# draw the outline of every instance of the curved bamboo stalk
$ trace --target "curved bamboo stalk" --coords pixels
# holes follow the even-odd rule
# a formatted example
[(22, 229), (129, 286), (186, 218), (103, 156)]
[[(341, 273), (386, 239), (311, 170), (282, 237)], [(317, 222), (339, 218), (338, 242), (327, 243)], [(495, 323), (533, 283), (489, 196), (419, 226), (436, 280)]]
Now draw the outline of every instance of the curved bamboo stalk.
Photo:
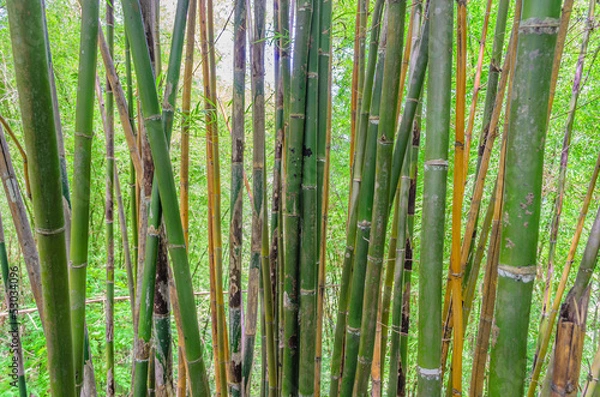
[(43, 310), (48, 358), (48, 370), (50, 374), (50, 389), (53, 394), (67, 397), (75, 396), (75, 383), (71, 329), (70, 306), (64, 217), (62, 211), (56, 211), (56, 203), (62, 203), (60, 168), (51, 92), (48, 72), (40, 73), (49, 70), (44, 28), (42, 3), (38, 0), (20, 1), (11, 0), (6, 2), (10, 26), (13, 55), (26, 148), (31, 159), (36, 159), (30, 163), (30, 174), (37, 239), (41, 269), (41, 280), (43, 287)]

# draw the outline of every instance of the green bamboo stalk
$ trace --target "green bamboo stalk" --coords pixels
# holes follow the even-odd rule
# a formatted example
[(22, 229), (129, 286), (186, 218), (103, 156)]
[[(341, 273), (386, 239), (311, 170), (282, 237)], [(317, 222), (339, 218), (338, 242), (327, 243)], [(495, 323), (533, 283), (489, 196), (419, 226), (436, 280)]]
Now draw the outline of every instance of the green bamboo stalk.
[[(594, 10), (595, 2), (590, 1), (588, 7), (588, 14), (586, 20), (586, 25), (581, 43), (579, 56), (576, 65), (567, 119), (565, 123), (562, 149), (560, 159), (560, 167), (557, 185), (557, 196), (554, 203), (548, 251), (548, 256), (546, 261), (547, 273), (548, 277), (546, 281), (545, 297), (542, 310), (542, 316), (539, 327), (539, 334), (543, 335), (547, 327), (552, 326), (554, 321), (550, 321), (550, 314), (547, 310), (551, 303), (550, 299), (552, 282), (551, 277), (554, 272), (554, 265), (558, 233), (562, 213), (562, 209), (564, 198), (566, 177), (571, 139), (579, 95), (583, 86), (582, 82), (584, 61), (587, 51), (590, 34), (595, 24), (594, 19)], [(534, 359), (532, 381), (528, 394), (533, 396), (541, 369), (541, 365), (545, 357), (540, 355), (544, 337), (539, 337)], [(541, 357), (541, 363), (537, 363)]]
[(314, 0), (312, 16), (307, 70), (306, 117), (305, 122), (302, 166), (301, 199), (300, 231), (302, 236), (300, 246), (300, 279), (299, 336), (299, 358), (298, 362), (299, 372), (298, 387), (300, 396), (310, 396), (314, 394), (314, 377), (316, 346), (316, 306), (319, 250), (318, 237), (318, 226), (320, 218), (318, 204), (318, 176), (317, 166), (319, 110), (319, 63), (318, 54), (319, 48), (321, 0)]
[(312, 10), (313, 0), (302, 0), (296, 2), (296, 17), (293, 52), (293, 67), (291, 75), (289, 101), (289, 131), (287, 135), (285, 155), (285, 192), (284, 221), (285, 238), (284, 245), (284, 317), (282, 377), (282, 395), (293, 395), (297, 393), (298, 383), (297, 373), (298, 326), (299, 289), (298, 284), (300, 241), (299, 237), (300, 227), (300, 193), (302, 169), (302, 150), (304, 138), (307, 82), (307, 66), (309, 55), (309, 43), (311, 30)]
[(73, 359), (67, 261), (63, 211), (56, 211), (56, 203), (62, 203), (60, 168), (49, 78), (49, 73), (40, 73), (40, 70), (48, 70), (48, 61), (44, 35), (43, 9), (41, 2), (36, 0), (20, 1), (11, 0), (6, 2), (9, 19), (17, 85), (26, 146), (28, 154), (32, 160), (29, 170), (38, 247), (42, 273), (43, 297), (43, 310), (48, 358), (48, 370), (50, 374), (50, 389), (53, 395), (75, 396), (75, 381)]
[[(269, 254), (273, 294), (275, 333), (276, 359), (278, 369), (280, 369), (281, 359), (280, 335), (282, 312), (280, 279), (281, 281), (283, 260), (282, 259), (283, 249), (281, 198), (282, 194), (282, 161), (285, 121), (284, 108), (283, 71), (284, 40), (287, 41), (282, 28), (283, 22), (281, 12), (281, 0), (273, 0), (273, 25), (278, 38), (274, 50), (275, 110), (275, 148), (272, 180), (273, 188), (271, 199), (270, 232), (271, 237), (270, 256)], [(281, 385), (280, 378), (281, 371), (277, 370), (279, 393)]]
[(419, 284), (418, 389), (420, 395), (437, 396), (441, 395), (441, 338), (442, 332), (440, 320), (442, 315), (441, 295), (442, 291), (445, 207), (450, 113), (450, 91), (452, 58), (453, 12), (452, 4), (441, 1), (433, 0), (430, 6), (432, 11), (429, 16), (430, 26), (429, 54), (430, 58), (427, 101), (427, 127), (428, 137), (425, 148), (424, 182), (420, 264), (419, 269)]
[[(106, 87), (106, 92), (105, 107), (107, 124), (105, 129), (106, 149), (106, 157), (107, 161), (106, 170), (106, 193), (105, 216), (107, 245), (107, 266), (106, 270), (107, 286), (106, 294), (107, 298), (106, 313), (106, 354), (107, 376), (106, 392), (108, 396), (114, 396), (115, 391), (114, 368), (114, 255), (114, 180), (115, 176), (114, 171), (115, 167), (114, 154), (114, 100), (111, 85), (107, 80)], [(106, 1), (106, 36), (111, 56), (114, 57), (114, 9), (112, 0)]]
[(419, 104), (413, 126), (413, 135), (411, 155), (411, 163), (409, 172), (410, 180), (410, 186), (408, 196), (407, 225), (407, 235), (403, 276), (403, 294), (402, 319), (400, 331), (400, 362), (401, 366), (398, 376), (397, 396), (407, 396), (406, 386), (407, 382), (408, 362), (408, 346), (410, 319), (411, 289), (411, 281), (413, 265), (414, 239), (414, 224), (416, 201), (417, 177), (418, 161), (421, 131), (421, 120), (422, 108)]
[[(404, 265), (406, 257), (407, 221), (410, 184), (410, 175), (411, 156), (413, 153), (409, 152), (405, 157), (398, 194), (398, 203), (396, 207), (398, 214), (394, 216), (398, 219), (396, 224), (397, 248), (390, 245), (390, 254), (392, 247), (396, 249), (394, 260), (393, 286), (392, 323), (391, 327), (392, 333), (390, 339), (390, 354), (389, 358), (390, 364), (388, 390), (387, 396), (396, 396), (398, 387), (399, 375), (402, 373), (398, 370), (406, 368), (406, 363), (401, 363), (400, 350), (400, 340), (403, 311), (402, 310), (404, 297), (403, 292)], [(382, 357), (386, 356), (382, 352)]]
[[(134, 282), (134, 293), (135, 289), (137, 276), (138, 250), (139, 245), (138, 238), (138, 211), (137, 188), (137, 173), (133, 161), (130, 159), (130, 178), (129, 182), (130, 188), (129, 192), (131, 205), (130, 208), (130, 214), (132, 245), (133, 256), (132, 257)], [(128, 113), (130, 124), (135, 137), (136, 136), (135, 119), (133, 95), (133, 82), (131, 62), (131, 54), (129, 40), (126, 36), (125, 41), (125, 54), (126, 76), (126, 86)], [(135, 299), (134, 304), (135, 307)]]
[(390, 175), (392, 162), (394, 135), (396, 127), (396, 113), (399, 89), (399, 81), (402, 62), (406, 3), (404, 0), (389, 0), (388, 5), (387, 44), (383, 75), (381, 101), (385, 105), (381, 108), (377, 140), (377, 156), (375, 182), (376, 188), (374, 192), (372, 222), (368, 253), (366, 275), (364, 284), (365, 292), (363, 299), (363, 312), (360, 329), (360, 341), (354, 394), (360, 396), (366, 395), (374, 350), (378, 297), (380, 293), (381, 273), (382, 269), (389, 209), (390, 193), (395, 187), (390, 186)]
[(346, 234), (346, 244), (342, 269), (341, 286), (339, 296), (334, 339), (334, 344), (331, 364), (330, 397), (337, 397), (341, 383), (345, 346), (345, 340), (348, 310), (348, 304), (350, 300), (354, 258), (355, 242), (357, 231), (358, 208), (360, 187), (362, 182), (362, 173), (368, 126), (369, 113), (372, 103), (374, 78), (377, 64), (381, 18), (384, 0), (377, 0), (373, 11), (369, 49), (369, 57), (366, 74), (364, 91), (367, 95), (362, 100), (355, 141), (355, 151), (353, 155), (352, 175), (349, 213)]
[(9, 266), (4, 234), (4, 230), (0, 216), (0, 262), (6, 301), (6, 307), (9, 313), (10, 340), (9, 349), (13, 360), (10, 366), (10, 374), (6, 377), (13, 379), (10, 383), (11, 387), (18, 387), (20, 397), (28, 397), (24, 369), (24, 361), (22, 351), (22, 346), (18, 320), (19, 280), (19, 268), (16, 266)]
[(156, 380), (155, 388), (156, 394), (160, 396), (167, 395), (169, 391), (173, 389), (173, 361), (171, 327), (170, 305), (168, 279), (168, 254), (166, 237), (164, 232), (164, 228), (161, 228), (161, 233), (158, 252), (155, 285), (153, 318), (154, 324), (154, 334), (155, 364), (154, 369)]
[[(429, 32), (428, 17), (423, 24), (418, 45), (414, 45), (417, 53), (412, 56), (413, 62), (408, 83), (408, 90), (402, 114), (396, 135), (396, 142), (394, 150), (391, 174), (390, 186), (397, 186), (399, 181), (402, 164), (406, 155), (409, 141), (413, 127), (413, 123), (415, 119), (420, 97), (422, 92), (429, 58)], [(390, 209), (392, 208), (395, 192), (390, 192)]]
[(73, 173), (73, 183), (71, 231), (72, 235), (70, 253), (69, 279), (71, 296), (72, 326), (73, 347), (76, 389), (78, 394), (83, 386), (84, 340), (86, 277), (88, 254), (90, 199), (90, 184), (93, 129), (93, 115), (95, 80), (96, 76), (97, 42), (99, 7), (98, 0), (83, 0), (82, 5), (82, 12), (80, 44), (80, 54), (77, 102), (76, 106), (74, 164), (78, 164)]
[(243, 186), (245, 134), (245, 87), (246, 65), (246, 0), (236, 0), (234, 8), (234, 70), (233, 74), (234, 84), (232, 103), (232, 143), (231, 166), (231, 202), (230, 206), (231, 222), (229, 240), (229, 309), (231, 366), (229, 385), (229, 392), (233, 397), (241, 396), (242, 390), (242, 329), (241, 325), (242, 305), (242, 287), (241, 283), (243, 222)]
[[(369, 116), (369, 129), (367, 133), (364, 162), (361, 174), (361, 181), (359, 194), (354, 247), (354, 259), (352, 276), (347, 309), (348, 309), (343, 368), (340, 390), (340, 396), (352, 395), (356, 371), (361, 333), (360, 328), (363, 306), (363, 299), (365, 288), (364, 283), (371, 225), (373, 205), (373, 194), (375, 185), (377, 137), (380, 121), (380, 111), (381, 95), (383, 88), (384, 70), (387, 40), (387, 33), (384, 26), (384, 35), (380, 40), (378, 53), (379, 61), (375, 78), (375, 82)], [(388, 24), (387, 15), (384, 24)], [(358, 156), (355, 161), (359, 161)]]
[[(551, 68), (559, 21), (560, 0), (532, 0), (524, 2), (519, 31), (515, 76), (511, 107), (506, 159), (506, 174), (503, 217), (504, 223), (501, 240), (497, 301), (495, 317), (498, 330), (496, 343), (492, 345), (490, 368), (490, 396), (522, 394), (524, 390), (526, 362), (527, 333), (533, 285), (536, 272), (536, 251), (540, 213), (544, 142), (546, 131)], [(531, 76), (535, 70), (535, 79)]]
[[(203, 348), (200, 338), (187, 253), (176, 194), (172, 168), (169, 159), (167, 139), (160, 114), (160, 108), (152, 71), (148, 48), (145, 39), (139, 4), (136, 0), (123, 0), (123, 7), (127, 30), (130, 40), (134, 63), (140, 86), (140, 96), (145, 117), (145, 123), (155, 164), (161, 164), (156, 169), (156, 177), (161, 199), (165, 204), (163, 213), (169, 245), (169, 251), (173, 265), (173, 273), (176, 285), (178, 301), (182, 310), (182, 326), (186, 339), (185, 347), (192, 395), (208, 396), (210, 392), (202, 354)], [(144, 371), (144, 363), (139, 368)], [(145, 370), (147, 373), (147, 362)]]

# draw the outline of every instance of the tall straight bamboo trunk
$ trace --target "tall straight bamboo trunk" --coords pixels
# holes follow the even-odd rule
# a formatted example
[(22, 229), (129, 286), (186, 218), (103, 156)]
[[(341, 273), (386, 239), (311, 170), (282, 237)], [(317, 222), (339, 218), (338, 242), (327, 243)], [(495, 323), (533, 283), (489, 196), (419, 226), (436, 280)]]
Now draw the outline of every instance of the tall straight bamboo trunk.
[(230, 206), (231, 220), (229, 242), (229, 310), (231, 366), (229, 385), (229, 392), (234, 397), (240, 396), (242, 392), (242, 285), (241, 281), (242, 263), (243, 211), (243, 186), (245, 134), (245, 87), (246, 65), (246, 0), (236, 0), (234, 7), (234, 57), (232, 115), (232, 143), (231, 166), (231, 202)]
[(495, 316), (498, 329), (496, 343), (492, 345), (490, 368), (490, 396), (521, 395), (525, 388), (527, 334), (533, 285), (536, 273), (536, 257), (540, 211), (544, 145), (546, 131), (551, 68), (559, 20), (560, 0), (531, 0), (524, 2), (520, 21), (515, 71), (511, 101), (510, 119), (507, 140), (503, 224), (498, 272), (497, 302)]
[(301, 189), (304, 135), (306, 111), (307, 73), (307, 66), (309, 55), (309, 45), (311, 33), (312, 9), (314, 0), (301, 0), (296, 2), (296, 13), (295, 30), (293, 38), (293, 66), (291, 74), (289, 107), (289, 132), (286, 144), (285, 159), (285, 182), (284, 231), (285, 235), (284, 248), (284, 297), (284, 317), (282, 377), (282, 395), (293, 395), (297, 394), (298, 382), (297, 374), (298, 348), (299, 265), (300, 241)]
[(419, 277), (418, 388), (419, 395), (435, 397), (441, 395), (441, 372), (440, 368), (441, 350), (441, 304), (444, 240), (444, 230), (448, 148), (450, 120), (452, 46), (453, 28), (453, 8), (451, 3), (433, 0), (430, 5), (431, 12), (429, 16), (430, 25), (429, 62), (426, 129), (428, 133), (425, 145), (424, 180)]
[[(197, 0), (190, 0), (188, 14), (188, 20), (186, 30), (186, 36), (183, 87), (181, 108), (182, 114), (181, 141), (180, 195), (181, 217), (186, 245), (189, 251), (189, 147), (190, 132), (192, 125), (191, 114), (190, 114), (192, 90), (193, 86), (193, 58), (195, 46), (196, 15), (197, 9)], [(185, 396), (187, 388), (187, 371), (184, 356), (184, 336), (178, 325), (178, 371), (177, 396)]]
[[(105, 101), (106, 121), (105, 135), (106, 139), (106, 187), (105, 214), (107, 245), (107, 255), (106, 278), (107, 285), (106, 328), (106, 342), (107, 346), (106, 357), (107, 372), (106, 385), (106, 392), (107, 396), (114, 396), (115, 391), (114, 368), (114, 267), (115, 263), (114, 246), (114, 173), (115, 166), (114, 151), (114, 98), (110, 84), (107, 80), (106, 87), (106, 97)], [(106, 1), (106, 35), (110, 53), (114, 57), (114, 7), (111, 1)]]
[(50, 390), (53, 395), (69, 397), (75, 396), (75, 385), (68, 277), (64, 216), (62, 211), (56, 211), (56, 203), (62, 203), (61, 181), (56, 132), (48, 70), (49, 67), (45, 39), (42, 2), (38, 0), (17, 1), (11, 0), (6, 2), (10, 26), (13, 55), (25, 141), (28, 155), (31, 160), (29, 175), (32, 195), (34, 218), (41, 268), (44, 326), (48, 359), (48, 370), (50, 377)]
[(140, 95), (145, 116), (145, 123), (148, 134), (155, 163), (159, 165), (156, 169), (156, 177), (161, 200), (164, 204), (164, 218), (169, 246), (169, 251), (173, 265), (173, 273), (177, 292), (177, 296), (182, 312), (182, 326), (186, 339), (185, 347), (190, 381), (190, 386), (193, 395), (209, 396), (210, 392), (203, 359), (203, 347), (200, 338), (188, 259), (173, 175), (173, 171), (169, 159), (167, 139), (163, 127), (159, 104), (147, 45), (145, 40), (142, 20), (138, 2), (134, 0), (123, 0), (123, 7), (126, 24), (132, 49), (134, 62), (140, 85)]
[(573, 129), (578, 100), (582, 89), (583, 68), (591, 32), (595, 24), (594, 19), (595, 2), (591, 0), (588, 4), (588, 14), (580, 48), (579, 56), (576, 64), (567, 118), (564, 129), (563, 145), (560, 157), (560, 169), (558, 178), (557, 195), (554, 205), (549, 242), (547, 262), (547, 274), (546, 287), (542, 312), (542, 318), (540, 322), (538, 344), (534, 358), (532, 381), (528, 391), (528, 396), (533, 396), (546, 354), (548, 343), (546, 335), (551, 333), (555, 318), (554, 314), (547, 311), (551, 305), (551, 289), (558, 233), (561, 217), (565, 191), (567, 169)]
[(320, 18), (321, 0), (314, 0), (310, 33), (307, 78), (306, 109), (302, 165), (301, 200), (301, 216), (300, 231), (301, 235), (300, 252), (300, 273), (299, 342), (299, 395), (314, 395), (314, 374), (316, 331), (316, 306), (319, 250), (318, 245), (318, 225), (320, 219), (318, 209), (318, 174), (317, 170), (318, 136), (318, 111), (320, 105), (318, 87), (319, 82), (318, 63), (318, 58), (320, 31)]
[(71, 234), (69, 277), (71, 300), (73, 348), (76, 389), (78, 394), (83, 386), (85, 309), (86, 285), (86, 274), (87, 270), (90, 211), (90, 185), (93, 130), (93, 112), (95, 88), (97, 52), (97, 43), (99, 8), (98, 0), (82, 1), (82, 11), (79, 66), (78, 71), (78, 90), (75, 120), (75, 135), (74, 164), (78, 164), (73, 171), (73, 182)]

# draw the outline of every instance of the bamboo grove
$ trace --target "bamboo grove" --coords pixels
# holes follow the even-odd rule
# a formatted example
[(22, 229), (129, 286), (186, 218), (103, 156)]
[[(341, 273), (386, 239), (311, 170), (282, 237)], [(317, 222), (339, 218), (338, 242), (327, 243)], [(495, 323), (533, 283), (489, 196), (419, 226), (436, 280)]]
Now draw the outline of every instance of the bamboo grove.
[[(489, 0), (482, 2), (431, 0), (272, 0), (235, 0), (230, 4), (208, 0), (73, 0), (68, 8), (79, 25), (75, 98), (64, 98), (64, 73), (53, 54), (55, 36), (47, 14), (57, 0), (0, 0), (0, 27), (9, 29), (7, 80), (0, 81), (0, 174), (6, 198), (0, 219), (0, 262), (6, 299), (1, 316), (10, 336), (10, 354), (0, 354), (0, 362), (11, 363), (7, 395), (99, 396), (463, 396), (599, 396), (598, 277), (595, 271), (600, 249), (600, 210), (596, 185), (600, 169), (600, 145), (595, 124), (579, 125), (585, 95), (595, 89), (593, 73), (598, 50), (594, 0)], [(28, 338), (18, 305), (28, 298), (32, 307), (22, 312), (39, 314), (47, 383), (42, 390), (27, 367)], [(102, 292), (103, 311), (99, 319), (90, 290)], [(594, 161), (568, 161), (583, 150), (590, 150)], [(4, 104), (13, 83), (14, 103)], [(94, 196), (103, 196), (99, 211)]]

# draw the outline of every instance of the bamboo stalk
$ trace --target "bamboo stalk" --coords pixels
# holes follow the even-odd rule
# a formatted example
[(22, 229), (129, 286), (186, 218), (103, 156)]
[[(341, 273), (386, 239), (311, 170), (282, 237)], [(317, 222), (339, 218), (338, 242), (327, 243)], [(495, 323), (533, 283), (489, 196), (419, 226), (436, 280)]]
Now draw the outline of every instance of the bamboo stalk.
[(396, 129), (396, 111), (397, 107), (400, 73), (402, 61), (406, 2), (402, 0), (391, 0), (388, 4), (388, 16), (386, 54), (384, 62), (381, 101), (384, 105), (381, 109), (377, 139), (377, 144), (375, 184), (376, 188), (373, 195), (373, 210), (365, 282), (365, 293), (363, 299), (364, 310), (361, 321), (360, 340), (358, 355), (358, 364), (354, 386), (354, 394), (366, 396), (374, 349), (378, 298), (380, 294), (381, 272), (383, 261), (390, 201), (390, 193), (397, 187), (390, 184), (390, 175), (392, 166), (393, 154), (394, 133)]
[(299, 236), (300, 216), (300, 192), (302, 169), (302, 149), (304, 138), (306, 94), (307, 86), (307, 67), (309, 52), (310, 29), (312, 17), (312, 0), (301, 0), (296, 3), (296, 16), (293, 52), (292, 58), (293, 62), (290, 85), (289, 114), (289, 131), (285, 154), (286, 162), (285, 166), (286, 182), (285, 186), (284, 227), (285, 238), (284, 247), (284, 296), (284, 325), (283, 340), (284, 346), (282, 368), (282, 395), (297, 394), (298, 382), (297, 376), (298, 322), (299, 289), (298, 284), (300, 241)]
[(208, 138), (207, 142), (209, 179), (212, 179), (212, 201), (208, 204), (212, 207), (211, 216), (211, 227), (213, 231), (214, 271), (215, 304), (217, 323), (217, 333), (218, 343), (217, 347), (220, 388), (220, 393), (227, 396), (227, 378), (226, 373), (228, 365), (228, 342), (224, 310), (222, 274), (222, 244), (221, 221), (221, 196), (218, 127), (216, 107), (216, 66), (214, 42), (213, 13), (212, 0), (207, 0), (206, 3), (200, 2), (199, 10), (202, 52), (204, 57), (207, 69), (204, 75), (205, 93), (205, 103), (207, 122), (207, 132)]
[[(369, 240), (371, 229), (373, 202), (373, 193), (375, 184), (377, 137), (380, 120), (380, 108), (387, 40), (387, 29), (384, 36), (380, 39), (378, 53), (379, 58), (373, 91), (373, 95), (368, 117), (369, 123), (364, 150), (365, 150), (361, 174), (361, 182), (356, 203), (357, 207), (355, 240), (353, 246), (354, 251), (352, 276), (347, 307), (348, 313), (347, 317), (346, 336), (344, 350), (344, 357), (340, 393), (343, 396), (352, 394), (355, 380), (361, 332), (360, 328), (361, 320), (364, 307), (363, 302), (365, 287), (364, 283), (367, 264), (367, 259)], [(389, 20), (385, 16), (384, 29)]]
[(186, 357), (188, 365), (190, 384), (193, 395), (209, 396), (209, 389), (202, 354), (203, 348), (200, 339), (191, 281), (191, 277), (173, 175), (169, 159), (167, 141), (160, 114), (160, 108), (152, 73), (151, 65), (144, 34), (139, 5), (136, 0), (123, 0), (124, 13), (138, 79), (140, 83), (140, 95), (144, 112), (146, 118), (145, 122), (155, 163), (162, 165), (156, 169), (157, 184), (160, 192), (160, 198), (165, 203), (164, 210), (164, 217), (167, 234), (169, 241), (169, 250), (173, 264), (173, 271), (179, 303), (182, 310), (182, 327), (186, 336)]
[(232, 104), (232, 143), (231, 166), (231, 202), (230, 206), (231, 220), (229, 239), (229, 308), (231, 367), (229, 386), (229, 391), (232, 396), (241, 396), (242, 390), (242, 302), (241, 286), (243, 219), (243, 187), (245, 132), (244, 118), (245, 106), (246, 43), (246, 0), (236, 0), (234, 13), (234, 86)]
[[(588, 11), (585, 28), (581, 43), (579, 56), (576, 64), (567, 119), (565, 123), (563, 142), (560, 161), (560, 169), (557, 184), (557, 196), (554, 204), (549, 243), (547, 262), (547, 277), (542, 312), (542, 317), (539, 328), (540, 330), (540, 335), (544, 335), (547, 327), (552, 328), (555, 320), (549, 321), (550, 316), (547, 310), (551, 303), (551, 296), (552, 276), (554, 272), (554, 262), (558, 232), (561, 217), (564, 198), (566, 177), (571, 139), (579, 95), (582, 89), (582, 85), (583, 68), (589, 40), (594, 24), (594, 10), (595, 2), (590, 1), (588, 5)], [(541, 349), (544, 338), (539, 338), (538, 344), (534, 358), (532, 380), (528, 392), (528, 396), (533, 396), (535, 392), (545, 355), (540, 357)]]
[[(474, 349), (473, 366), (469, 394), (478, 397), (483, 396), (483, 385), (485, 378), (485, 374), (493, 320), (494, 308), (496, 300), (499, 260), (499, 253), (501, 241), (500, 238), (502, 226), (500, 222), (502, 213), (504, 190), (505, 163), (507, 143), (504, 138), (500, 156), (499, 169), (495, 188), (493, 204), (492, 226), (490, 242), (488, 247), (486, 269), (483, 284), (482, 302), (480, 311), (479, 324), (476, 344)], [(509, 111), (510, 102), (507, 106), (507, 114)]]
[(427, 104), (427, 125), (428, 137), (425, 148), (424, 182), (421, 242), (421, 262), (419, 268), (419, 281), (418, 384), (419, 394), (438, 397), (441, 393), (441, 372), (440, 368), (442, 332), (439, 321), (442, 309), (441, 304), (444, 232), (444, 206), (446, 194), (447, 161), (450, 109), (450, 89), (452, 53), (452, 20), (453, 10), (451, 4), (433, 1), (430, 6), (433, 11), (429, 16), (430, 28), (429, 52), (430, 56)]
[(78, 394), (83, 386), (85, 305), (90, 213), (90, 185), (93, 127), (93, 113), (96, 72), (98, 22), (99, 10), (98, 0), (82, 1), (82, 10), (79, 65), (78, 74), (78, 91), (76, 109), (74, 163), (78, 165), (74, 168), (73, 179), (72, 214), (71, 227), (72, 237), (70, 247), (69, 280), (71, 299), (72, 332), (76, 390)]
[(385, 47), (381, 47), (380, 38), (381, 18), (384, 1), (378, 0), (373, 11), (369, 49), (369, 56), (366, 74), (364, 91), (367, 95), (363, 99), (361, 103), (360, 116), (356, 140), (355, 150), (351, 149), (351, 154), (354, 158), (352, 165), (352, 188), (350, 192), (350, 203), (346, 234), (346, 245), (342, 270), (341, 285), (339, 296), (331, 368), (330, 397), (337, 397), (341, 385), (343, 366), (345, 355), (345, 340), (348, 312), (348, 305), (351, 299), (352, 283), (354, 264), (355, 243), (358, 229), (358, 213), (360, 193), (363, 179), (362, 175), (365, 161), (366, 143), (369, 128), (371, 128), (368, 121), (370, 112), (373, 106), (373, 87), (375, 80), (377, 61)]
[(60, 168), (49, 78), (49, 73), (39, 73), (49, 70), (44, 34), (43, 9), (40, 1), (11, 1), (6, 2), (10, 26), (13, 55), (25, 141), (28, 154), (32, 160), (29, 169), (35, 218), (34, 220), (42, 272), (44, 325), (48, 358), (48, 370), (50, 374), (50, 389), (53, 395), (67, 396), (75, 396), (75, 381), (73, 359), (67, 261), (63, 211), (56, 211), (56, 203), (62, 203)]
[[(106, 91), (105, 108), (107, 125), (105, 126), (106, 154), (107, 163), (106, 168), (106, 195), (105, 214), (107, 245), (107, 265), (106, 269), (107, 287), (106, 326), (106, 339), (107, 349), (106, 353), (107, 375), (107, 379), (106, 390), (107, 396), (114, 396), (115, 391), (114, 368), (114, 264), (114, 182), (115, 176), (114, 171), (115, 167), (114, 152), (114, 99), (109, 81), (106, 84)], [(114, 56), (114, 10), (112, 2), (110, 0), (106, 2), (106, 33), (110, 54)]]
[[(520, 20), (514, 81), (507, 143), (505, 188), (503, 216), (504, 224), (502, 231), (498, 273), (497, 308), (495, 313), (496, 323), (499, 329), (496, 342), (492, 347), (490, 365), (490, 396), (522, 394), (524, 390), (527, 338), (532, 289), (536, 271), (536, 251), (540, 211), (544, 140), (547, 126), (547, 107), (550, 89), (551, 63), (554, 53), (559, 20), (560, 1), (535, 0), (524, 6)], [(535, 80), (530, 74), (535, 70)], [(531, 57), (532, 52), (538, 55)]]
[(458, 396), (462, 394), (462, 362), (464, 330), (463, 325), (463, 311), (461, 255), (461, 244), (462, 210), (467, 170), (465, 166), (470, 153), (465, 151), (465, 127), (467, 46), (467, 6), (466, 1), (459, 1), (457, 12), (457, 49), (456, 70), (455, 137), (455, 143), (453, 185), (451, 240), (450, 275), (447, 288), (451, 290), (452, 302), (452, 317), (454, 328), (451, 380), (451, 395)]
[(321, 0), (314, 0), (313, 5), (307, 69), (306, 116), (305, 121), (302, 166), (301, 199), (300, 229), (302, 237), (300, 244), (299, 276), (300, 282), (300, 302), (298, 318), (299, 325), (298, 391), (299, 395), (314, 395), (314, 378), (316, 346), (316, 314), (319, 259), (319, 237), (318, 226), (320, 218), (318, 199), (318, 145), (319, 107), (324, 105), (320, 102), (318, 87), (319, 83), (319, 52)]

